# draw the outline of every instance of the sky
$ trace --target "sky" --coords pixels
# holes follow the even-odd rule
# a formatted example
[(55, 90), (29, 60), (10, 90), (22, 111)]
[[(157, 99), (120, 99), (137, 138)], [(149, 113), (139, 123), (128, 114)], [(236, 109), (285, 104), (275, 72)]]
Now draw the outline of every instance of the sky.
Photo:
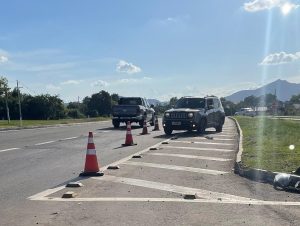
[(20, 81), (21, 91), (35, 95), (44, 94), (59, 95), (65, 102), (81, 100), (86, 96), (104, 90), (124, 96), (141, 96), (165, 101), (174, 96), (179, 97), (189, 95), (203, 96), (208, 95), (226, 96), (242, 89), (250, 89), (258, 87), (278, 79), (283, 79), (292, 82), (300, 83), (300, 0), (211, 0), (207, 1), (191, 0), (186, 1), (174, 0), (153, 0), (149, 1), (131, 0), (90, 1), (70, 0), (53, 0), (49, 1), (27, 0), (12, 0), (8, 1), (0, 0), (0, 76), (6, 76), (12, 89), (16, 86), (16, 80)]

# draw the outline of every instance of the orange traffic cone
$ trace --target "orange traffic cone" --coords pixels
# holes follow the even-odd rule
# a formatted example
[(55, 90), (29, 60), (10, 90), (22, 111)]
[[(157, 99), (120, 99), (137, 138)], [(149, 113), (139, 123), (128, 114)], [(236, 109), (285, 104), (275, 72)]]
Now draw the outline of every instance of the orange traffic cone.
[(159, 127), (158, 117), (156, 115), (155, 117), (155, 125), (153, 131), (159, 131), (160, 130)]
[(103, 172), (99, 172), (99, 170), (97, 158), (95, 146), (93, 139), (93, 133), (91, 132), (89, 132), (88, 142), (87, 147), (86, 158), (84, 172), (83, 172), (78, 176), (102, 176), (104, 175)]
[(144, 135), (149, 134), (148, 131), (147, 126), (147, 122), (145, 118), (144, 121), (142, 133), (139, 134)]
[(122, 144), (122, 146), (130, 146), (137, 145), (137, 144), (133, 142), (133, 139), (131, 131), (131, 125), (129, 120), (127, 123), (127, 130), (126, 135), (125, 144)]

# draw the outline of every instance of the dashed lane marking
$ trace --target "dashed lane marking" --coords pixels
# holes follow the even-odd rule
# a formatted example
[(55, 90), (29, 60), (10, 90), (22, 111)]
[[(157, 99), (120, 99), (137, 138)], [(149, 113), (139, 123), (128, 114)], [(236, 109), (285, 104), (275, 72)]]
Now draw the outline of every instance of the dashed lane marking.
[(156, 168), (183, 171), (193, 172), (197, 173), (215, 175), (220, 175), (227, 174), (228, 172), (213, 170), (198, 168), (182, 166), (173, 165), (159, 164), (144, 162), (138, 162), (128, 161), (123, 163), (121, 163), (126, 165), (141, 166)]
[(38, 146), (46, 144), (54, 143), (56, 141), (46, 141), (48, 142), (44, 142), (35, 144), (35, 146)]
[(6, 149), (0, 150), (0, 154), (2, 152), (5, 152), (15, 150), (19, 150), (21, 148), (8, 148), (10, 149)]
[(225, 149), (209, 148), (204, 148), (190, 147), (178, 146), (180, 147), (176, 146), (162, 146), (163, 148), (178, 149), (196, 150), (203, 151), (209, 151), (224, 152), (232, 152), (236, 150), (229, 149)]
[(60, 141), (64, 141), (68, 140), (77, 139), (79, 137), (68, 137), (70, 138), (65, 138), (58, 140)]
[(213, 145), (229, 146), (231, 146), (235, 144), (225, 143), (221, 143), (209, 142), (205, 142), (189, 141), (175, 141), (173, 140), (169, 142), (174, 143), (181, 143), (192, 144), (190, 143), (198, 144)]
[(160, 156), (175, 157), (183, 158), (198, 159), (204, 160), (219, 161), (230, 161), (233, 159), (218, 158), (203, 156), (190, 155), (178, 154), (159, 153), (148, 153), (148, 155)]

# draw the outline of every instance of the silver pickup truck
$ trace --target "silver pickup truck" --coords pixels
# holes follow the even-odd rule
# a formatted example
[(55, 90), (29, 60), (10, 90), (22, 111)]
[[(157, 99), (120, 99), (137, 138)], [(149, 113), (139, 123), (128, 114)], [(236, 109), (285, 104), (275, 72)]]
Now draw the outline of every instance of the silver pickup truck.
[(153, 108), (153, 105), (150, 106), (148, 102), (145, 98), (137, 97), (121, 97), (118, 104), (119, 105), (113, 106), (112, 112), (113, 114), (112, 123), (115, 129), (119, 127), (121, 122), (125, 123), (129, 121), (139, 123), (140, 126), (143, 127), (143, 123), (145, 118), (147, 119), (147, 122), (150, 122), (150, 125), (153, 126), (155, 121), (155, 112)]

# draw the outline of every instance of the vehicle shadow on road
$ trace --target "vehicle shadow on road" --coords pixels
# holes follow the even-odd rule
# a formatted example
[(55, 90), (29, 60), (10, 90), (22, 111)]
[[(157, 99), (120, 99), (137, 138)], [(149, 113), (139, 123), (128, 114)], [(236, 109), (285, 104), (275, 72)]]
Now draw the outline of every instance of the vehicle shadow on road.
[[(123, 131), (127, 129), (127, 127), (125, 126), (120, 126), (119, 128), (109, 127), (102, 128), (98, 129), (95, 130), (99, 131), (103, 131), (108, 130), (115, 131), (113, 130), (118, 131)], [(138, 125), (134, 126), (136, 125), (132, 126), (131, 127), (132, 130), (140, 129), (142, 128)]]

